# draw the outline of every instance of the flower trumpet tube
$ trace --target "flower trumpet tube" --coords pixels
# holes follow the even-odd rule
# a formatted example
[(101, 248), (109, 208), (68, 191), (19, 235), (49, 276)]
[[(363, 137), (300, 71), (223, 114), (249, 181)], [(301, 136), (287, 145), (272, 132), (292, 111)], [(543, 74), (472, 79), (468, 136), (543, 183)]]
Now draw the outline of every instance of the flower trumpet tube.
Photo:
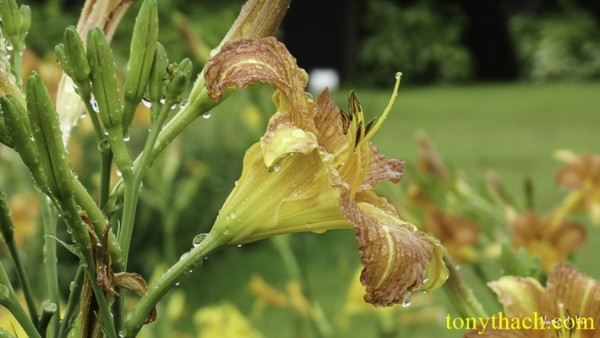
[(224, 244), (237, 244), (250, 242), (281, 234), (307, 231), (320, 232), (344, 228), (355, 229), (363, 266), (361, 281), (366, 288), (365, 300), (373, 304), (386, 306), (408, 302), (411, 292), (419, 290), (429, 292), (441, 286), (449, 274), (442, 260), (442, 247), (436, 239), (416, 229), (414, 225), (401, 220), (393, 206), (371, 191), (382, 181), (400, 182), (405, 164), (399, 160), (391, 160), (380, 154), (370, 141), (390, 111), (399, 86), (399, 73), (392, 99), (379, 119), (367, 123), (356, 95), (350, 93), (348, 113), (342, 111), (334, 104), (326, 89), (314, 101), (305, 91), (308, 77), (283, 45), (273, 37), (244, 39), (224, 45), (221, 51), (209, 60), (205, 73), (208, 93), (216, 101), (230, 86), (242, 88), (256, 81), (270, 83), (277, 88), (272, 98), (278, 110), (270, 120), (265, 135), (246, 152), (241, 177), (222, 208), (209, 235)]

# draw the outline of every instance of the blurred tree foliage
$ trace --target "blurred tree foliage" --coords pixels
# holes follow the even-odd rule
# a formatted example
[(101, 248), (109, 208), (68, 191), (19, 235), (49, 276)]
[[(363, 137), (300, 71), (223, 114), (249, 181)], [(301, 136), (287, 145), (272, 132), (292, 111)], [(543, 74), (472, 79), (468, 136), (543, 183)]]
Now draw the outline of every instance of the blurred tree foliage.
[(523, 14), (513, 16), (509, 23), (510, 34), (520, 63), (520, 75), (525, 78), (541, 81), (564, 79), (583, 80), (600, 79), (600, 28), (597, 21), (585, 12), (577, 8), (573, 3), (565, 1), (560, 12), (543, 15)]
[(417, 2), (409, 7), (401, 7), (395, 2), (387, 1), (368, 1), (363, 24), (366, 36), (362, 42), (359, 55), (359, 65), (362, 70), (362, 79), (371, 84), (387, 84), (391, 73), (404, 70), (411, 82), (455, 82), (469, 79), (472, 71), (472, 62), (470, 54), (461, 40), (461, 36), (466, 22), (465, 18), (457, 8), (449, 4), (426, 0)]

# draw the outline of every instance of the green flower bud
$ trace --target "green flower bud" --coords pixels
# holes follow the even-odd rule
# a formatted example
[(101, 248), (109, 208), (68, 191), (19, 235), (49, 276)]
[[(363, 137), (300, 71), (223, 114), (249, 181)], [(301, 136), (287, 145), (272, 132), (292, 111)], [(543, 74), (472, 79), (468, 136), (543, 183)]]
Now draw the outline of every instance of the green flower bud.
[(167, 84), (165, 94), (167, 97), (171, 98), (176, 101), (185, 89), (188, 84), (189, 84), (193, 68), (190, 59), (185, 58), (178, 64), (174, 72), (173, 76)]
[(13, 222), (11, 218), (11, 213), (5, 200), (6, 196), (0, 192), (0, 231), (6, 242), (13, 237), (14, 230), (14, 226)]
[(121, 107), (117, 84), (115, 65), (112, 52), (101, 28), (94, 28), (89, 31), (87, 39), (87, 54), (89, 65), (91, 70), (90, 77), (92, 86), (92, 90), (100, 111), (100, 115), (104, 125), (108, 129), (122, 125)]
[(59, 64), (65, 73), (71, 77), (72, 77), (73, 71), (72, 64), (71, 66), (70, 58), (66, 55), (65, 51), (65, 47), (63, 43), (61, 43), (55, 46), (55, 53)]
[(3, 30), (10, 40), (14, 43), (13, 39), (17, 38), (21, 30), (22, 19), (22, 15), (19, 9), (15, 0), (2, 0), (0, 3), (0, 15), (2, 18), (2, 26)]
[(5, 118), (1, 111), (0, 112), (0, 143), (4, 144), (12, 149), (13, 145), (12, 139), (6, 126), (6, 123)]
[(71, 68), (71, 73), (67, 73), (74, 81), (78, 86), (86, 84), (89, 80), (90, 72), (90, 68), (81, 39), (74, 26), (70, 26), (65, 31), (63, 38), (64, 53)]
[(158, 40), (158, 17), (156, 0), (145, 0), (138, 13), (133, 31), (130, 49), (130, 56), (126, 80), (124, 86), (125, 109), (123, 115), (123, 125), (126, 130), (132, 121), (135, 108), (142, 98), (146, 90), (148, 83)]
[(45, 169), (51, 191), (56, 198), (63, 200), (72, 196), (73, 192), (71, 185), (71, 171), (66, 156), (66, 152), (62, 142), (62, 136), (58, 121), (58, 116), (54, 108), (54, 105), (46, 87), (41, 78), (35, 71), (29, 78), (26, 91), (27, 105), (30, 117), (32, 134), (35, 138), (42, 165)]
[(27, 113), (25, 109), (14, 96), (8, 95), (0, 97), (0, 104), (2, 108), (3, 115), (5, 116), (7, 126), (16, 151), (18, 152), (26, 166), (28, 167), (38, 187), (46, 194), (50, 194), (50, 189), (48, 183), (48, 178), (41, 163), (39, 154), (31, 128), (27, 119)]
[(148, 89), (149, 98), (151, 102), (159, 102), (163, 95), (164, 88), (165, 84), (164, 80), (167, 72), (168, 62), (167, 55), (165, 50), (161, 43), (157, 43), (156, 50), (154, 56), (152, 67), (150, 74), (149, 84)]
[(21, 17), (20, 34), (22, 39), (24, 39), (31, 26), (31, 10), (29, 6), (25, 5), (21, 5), (20, 9)]

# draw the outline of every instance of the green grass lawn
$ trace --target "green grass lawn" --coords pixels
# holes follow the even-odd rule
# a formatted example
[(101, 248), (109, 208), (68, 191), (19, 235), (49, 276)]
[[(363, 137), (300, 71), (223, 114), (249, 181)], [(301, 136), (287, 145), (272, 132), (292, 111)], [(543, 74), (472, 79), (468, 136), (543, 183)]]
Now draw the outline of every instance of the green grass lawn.
[[(559, 83), (554, 84), (496, 84), (453, 87), (411, 88), (404, 84), (391, 114), (373, 141), (387, 156), (413, 162), (417, 156), (416, 131), (424, 131), (432, 138), (443, 158), (463, 175), (471, 185), (477, 187), (488, 170), (495, 170), (508, 189), (521, 200), (523, 181), (527, 176), (533, 180), (538, 209), (547, 210), (564, 196), (554, 183), (554, 176), (559, 165), (551, 156), (556, 149), (569, 149), (577, 152), (600, 153), (600, 85), (595, 83)], [(328, 322), (334, 327), (333, 337), (383, 337), (382, 328), (385, 322), (372, 315), (360, 315), (353, 317), (344, 325), (343, 311), (349, 282), (360, 263), (352, 231), (331, 231), (322, 235), (308, 234), (293, 235), (292, 242), (310, 296), (319, 303)], [(180, 287), (188, 292), (187, 307), (191, 314), (193, 309), (229, 298), (245, 315), (250, 315), (255, 301), (248, 291), (248, 280), (257, 272), (275, 287), (283, 291), (289, 278), (288, 271), (269, 240), (237, 248), (229, 248), (216, 253), (184, 280)], [(442, 289), (431, 295), (416, 295), (410, 309), (399, 308), (390, 319), (394, 323), (405, 323), (396, 335), (402, 337), (461, 337), (463, 332), (445, 330), (444, 318), (447, 314), (458, 315), (449, 304)], [(235, 93), (231, 99), (219, 106), (210, 120), (199, 119), (186, 134), (185, 140), (194, 139), (198, 143), (207, 142), (214, 153), (221, 152), (218, 141), (203, 138), (216, 138), (229, 147), (236, 143), (240, 156), (249, 141), (234, 134), (240, 127), (241, 98), (245, 98), (247, 93)], [(294, 337), (308, 335), (301, 317), (291, 310), (266, 307), (261, 316), (252, 317), (252, 324), (268, 337)], [(575, 265), (595, 278), (600, 278), (600, 266), (597, 249), (600, 245), (600, 228), (588, 226), (588, 242), (574, 257)], [(392, 91), (356, 89), (366, 114), (373, 116), (381, 114)], [(462, 270), (476, 287), (477, 296), (481, 298), (489, 313), (499, 310), (498, 305), (474, 276), (468, 266)], [(342, 108), (346, 107), (346, 89), (334, 93), (334, 98)], [(394, 196), (400, 187), (394, 186), (383, 190)], [(242, 162), (230, 154), (222, 163), (229, 161)], [(228, 189), (239, 174), (233, 172)], [(216, 198), (217, 207), (224, 196)], [(265, 90), (268, 99), (271, 90)], [(272, 105), (262, 104), (270, 109)]]

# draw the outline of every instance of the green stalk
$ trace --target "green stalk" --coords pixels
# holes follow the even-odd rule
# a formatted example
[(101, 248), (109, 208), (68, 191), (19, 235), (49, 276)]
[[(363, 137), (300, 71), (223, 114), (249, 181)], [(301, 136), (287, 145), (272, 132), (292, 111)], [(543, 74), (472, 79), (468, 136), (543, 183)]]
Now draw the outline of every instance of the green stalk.
[(66, 337), (69, 330), (72, 326), (73, 322), (76, 317), (76, 310), (78, 307), (82, 289), (83, 286), (84, 270), (82, 266), (79, 266), (76, 275), (71, 283), (70, 294), (65, 308), (65, 312), (62, 320), (61, 321), (59, 330), (58, 337)]
[(128, 183), (124, 176), (125, 184), (125, 191), (123, 213), (121, 228), (119, 234), (119, 242), (122, 252), (122, 266), (124, 271), (126, 270), (134, 223), (139, 193), (142, 180), (147, 170), (152, 159), (151, 151), (159, 136), (160, 132), (172, 105), (174, 101), (170, 100), (163, 104), (159, 113), (152, 127), (139, 161), (138, 165), (134, 166), (132, 180)]
[(56, 242), (54, 238), (56, 236), (57, 224), (57, 219), (48, 200), (45, 195), (40, 194), (40, 201), (43, 227), (44, 229), (44, 242), (43, 249), (46, 283), (49, 301), (56, 305), (56, 312), (57, 314), (52, 317), (48, 325), (49, 329), (48, 337), (56, 337), (58, 333), (60, 316), (60, 302), (57, 267)]
[[(107, 221), (104, 215), (87, 191), (86, 189), (77, 178), (73, 174), (72, 181), (72, 186), (76, 203), (80, 206), (87, 215), (94, 227), (96, 234), (102, 234), (107, 223)], [(113, 260), (113, 267), (120, 268), (121, 252), (118, 242), (113, 232), (109, 230), (108, 234), (109, 238), (109, 246), (110, 254)]]
[(21, 260), (19, 252), (15, 242), (13, 233), (14, 225), (12, 220), (10, 217), (10, 212), (4, 200), (4, 196), (2, 192), (0, 192), (0, 224), (2, 228), (1, 230), (5, 242), (9, 250), (12, 259), (15, 266), (17, 275), (19, 282), (22, 287), (25, 299), (33, 324), (37, 326), (38, 315), (37, 314), (35, 299), (23, 264)]
[(2, 264), (0, 264), (0, 304), (7, 308), (11, 312), (30, 338), (40, 338), (40, 335), (36, 327), (19, 303)]
[(461, 274), (459, 269), (456, 263), (445, 250), (444, 255), (444, 261), (449, 271), (449, 276), (444, 286), (446, 293), (461, 316), (465, 317), (480, 318), (487, 318), (488, 316), (480, 303), (475, 296), (471, 288), (469, 287)]
[(67, 223), (78, 246), (82, 259), (81, 263), (86, 271), (98, 305), (99, 311), (99, 319), (104, 331), (105, 335), (110, 338), (117, 338), (111, 314), (103, 291), (96, 281), (96, 266), (92, 256), (90, 240), (88, 236), (87, 231), (83, 225), (78, 211), (73, 199), (60, 201), (60, 203), (63, 208), (63, 214)]
[(168, 291), (174, 287), (177, 282), (187, 274), (191, 272), (206, 256), (217, 249), (221, 246), (221, 240), (210, 234), (197, 246), (181, 257), (178, 262), (169, 268), (157, 281), (150, 285), (147, 293), (138, 302), (126, 321), (124, 327), (119, 333), (121, 337), (134, 337), (140, 330), (147, 316), (160, 300)]

